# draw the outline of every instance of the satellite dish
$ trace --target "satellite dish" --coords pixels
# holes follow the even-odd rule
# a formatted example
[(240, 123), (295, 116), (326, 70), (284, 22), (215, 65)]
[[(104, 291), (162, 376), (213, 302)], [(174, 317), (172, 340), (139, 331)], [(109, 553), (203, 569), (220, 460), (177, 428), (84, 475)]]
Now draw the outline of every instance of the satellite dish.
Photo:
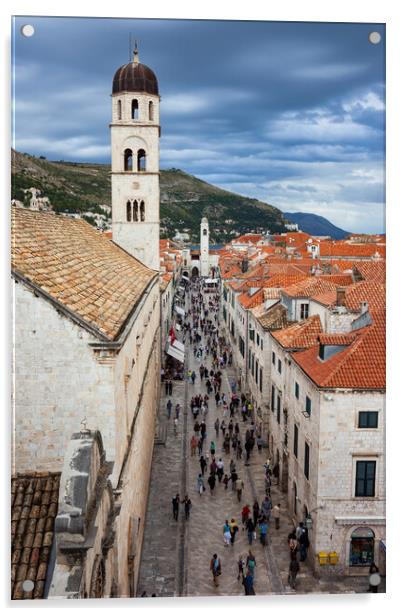
[(310, 237), (308, 240), (308, 243), (312, 243), (312, 239)]

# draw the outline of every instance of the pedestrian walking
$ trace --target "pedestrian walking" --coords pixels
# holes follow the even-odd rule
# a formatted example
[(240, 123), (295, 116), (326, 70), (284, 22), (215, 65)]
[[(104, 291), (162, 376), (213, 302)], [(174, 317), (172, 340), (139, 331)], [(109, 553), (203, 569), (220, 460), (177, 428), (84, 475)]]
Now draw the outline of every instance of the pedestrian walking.
[(168, 384), (169, 393), (170, 397), (172, 395), (173, 385), (172, 380), (169, 380), (169, 386)]
[(225, 520), (225, 523), (223, 527), (223, 534), (224, 546), (227, 548), (231, 541), (231, 535), (230, 526), (228, 520)]
[(239, 529), (236, 521), (235, 518), (231, 518), (231, 520), (229, 524), (230, 528), (231, 540), (231, 545), (233, 546), (234, 544), (236, 535)]
[(272, 514), (275, 521), (275, 528), (278, 530), (280, 527), (280, 512), (281, 514), (280, 507), (281, 506), (280, 504), (276, 504), (273, 508), (272, 510)]
[(214, 456), (216, 451), (216, 446), (213, 440), (212, 442), (211, 440), (210, 449), (211, 456)]
[(187, 494), (182, 502), (184, 505), (185, 517), (185, 519), (188, 520), (190, 516), (190, 512), (192, 507), (192, 504), (190, 499)]
[(181, 409), (179, 402), (177, 405), (176, 403), (175, 411), (175, 415), (176, 419), (179, 419), (180, 411), (180, 407)]
[(264, 546), (266, 545), (266, 540), (268, 528), (267, 522), (265, 518), (266, 517), (263, 517), (259, 524), (259, 531), (261, 544)]
[(246, 526), (246, 524), (249, 518), (250, 513), (250, 509), (248, 504), (245, 504), (243, 508), (241, 513), (242, 517), (242, 520), (243, 530)]
[(223, 483), (225, 487), (225, 490), (227, 490), (229, 481), (229, 476), (226, 474), (225, 474), (223, 479)]
[(190, 442), (191, 452), (191, 456), (195, 456), (198, 443), (198, 437), (194, 434), (191, 438)]
[(288, 536), (288, 544), (291, 558), (296, 557), (298, 548), (298, 542), (296, 537), (296, 533), (295, 528)]
[(210, 489), (211, 496), (213, 493), (213, 491), (215, 487), (216, 482), (215, 475), (211, 473), (209, 477), (208, 478), (208, 482)]
[(246, 576), (243, 576), (243, 584), (245, 591), (245, 595), (254, 595), (256, 594), (254, 589), (253, 582), (254, 582), (253, 578), (250, 574), (249, 571)]
[(172, 406), (172, 403), (170, 399), (169, 399), (166, 406), (167, 410), (167, 416), (169, 420), (170, 418), (173, 404)]
[(222, 459), (220, 457), (217, 463), (217, 474), (219, 483), (221, 482), (224, 474), (224, 463)]
[(244, 570), (245, 562), (242, 555), (240, 555), (238, 561), (238, 573), (237, 580), (243, 579), (244, 575)]
[(250, 518), (249, 517), (246, 523), (247, 536), (249, 545), (252, 545), (252, 543), (255, 537), (255, 525), (252, 519)]
[(236, 489), (237, 496), (238, 502), (241, 502), (242, 492), (244, 488), (244, 484), (242, 480), (239, 477), (236, 481), (235, 489)]
[(253, 518), (254, 526), (258, 525), (257, 524), (258, 519), (260, 515), (260, 509), (259, 505), (257, 501), (255, 501), (253, 505)]
[(216, 434), (216, 438), (218, 439), (219, 438), (219, 434), (220, 424), (219, 419), (218, 417), (215, 421), (214, 425)]
[(219, 586), (218, 578), (221, 574), (221, 562), (219, 558), (215, 552), (215, 555), (214, 553), (210, 562), (210, 569), (212, 573), (214, 585), (217, 587)]
[(179, 494), (176, 494), (176, 496), (172, 498), (173, 516), (174, 520), (178, 520), (179, 507), (180, 499)]
[(200, 497), (205, 490), (203, 475), (200, 473), (198, 476), (197, 483), (197, 489), (199, 493)]
[(253, 580), (255, 576), (256, 563), (256, 560), (254, 555), (250, 548), (248, 554), (246, 561), (247, 573), (248, 573), (252, 576)]
[(296, 557), (292, 557), (290, 561), (289, 568), (288, 582), (291, 588), (295, 590), (296, 582), (296, 577), (300, 569), (300, 566), (298, 561)]
[(169, 383), (166, 379), (165, 384), (165, 395), (167, 396), (169, 393)]
[(302, 531), (298, 539), (300, 554), (300, 561), (302, 562), (306, 561), (308, 548), (310, 544), (308, 536), (308, 530), (303, 526)]

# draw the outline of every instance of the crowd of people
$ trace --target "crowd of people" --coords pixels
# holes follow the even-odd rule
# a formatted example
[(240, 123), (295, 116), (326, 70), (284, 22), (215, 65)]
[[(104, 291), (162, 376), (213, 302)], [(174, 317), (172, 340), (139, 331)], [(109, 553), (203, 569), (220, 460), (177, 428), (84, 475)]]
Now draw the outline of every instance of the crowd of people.
[[(183, 333), (183, 342), (187, 342), (199, 367), (187, 371), (186, 376), (191, 393), (188, 415), (193, 424), (189, 441), (191, 458), (199, 457), (199, 469), (194, 480), (200, 499), (206, 491), (215, 500), (221, 491), (231, 490), (233, 494), (233, 508), (238, 510), (242, 530), (246, 533), (249, 550), (248, 555), (238, 557), (238, 580), (243, 583), (245, 595), (255, 594), (254, 585), (256, 562), (251, 546), (258, 540), (265, 547), (270, 527), (274, 523), (276, 530), (280, 528), (280, 504), (273, 505), (271, 497), (272, 482), (279, 477), (278, 464), (272, 467), (269, 459), (264, 463), (265, 479), (265, 495), (261, 502), (243, 503), (244, 481), (241, 470), (245, 471), (256, 447), (261, 452), (263, 444), (262, 423), (251, 401), (242, 393), (224, 391), (223, 378), (226, 367), (232, 365), (232, 354), (229, 344), (219, 331), (220, 294), (204, 292), (202, 279), (193, 279), (189, 285), (187, 307), (181, 326)], [(225, 520), (223, 526), (223, 544), (225, 548), (234, 547), (239, 530), (239, 525), (234, 516)], [(187, 494), (182, 501), (178, 493), (172, 500), (173, 517), (177, 522), (180, 504), (184, 505), (185, 519), (189, 519), (192, 504)], [(218, 554), (214, 553), (210, 561), (210, 569), (215, 587), (219, 585), (219, 578), (222, 573), (222, 562)], [(291, 568), (289, 572), (289, 583), (293, 588), (296, 580), (295, 564), (299, 561), (291, 549)], [(301, 561), (305, 559), (305, 544), (301, 536), (296, 538)], [(212, 435), (207, 426), (207, 421), (210, 408), (216, 414)], [(171, 416), (173, 405), (169, 397), (167, 404), (167, 417)], [(171, 382), (165, 388), (166, 395), (171, 396)], [(177, 404), (175, 419), (179, 419), (179, 410)]]

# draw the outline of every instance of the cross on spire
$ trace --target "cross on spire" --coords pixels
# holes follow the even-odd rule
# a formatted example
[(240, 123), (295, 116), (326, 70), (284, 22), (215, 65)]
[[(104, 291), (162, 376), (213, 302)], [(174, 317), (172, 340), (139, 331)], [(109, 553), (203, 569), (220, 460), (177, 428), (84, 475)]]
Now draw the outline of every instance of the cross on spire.
[(133, 60), (134, 64), (138, 64), (139, 63), (138, 50), (137, 42), (135, 39), (135, 43), (133, 55)]

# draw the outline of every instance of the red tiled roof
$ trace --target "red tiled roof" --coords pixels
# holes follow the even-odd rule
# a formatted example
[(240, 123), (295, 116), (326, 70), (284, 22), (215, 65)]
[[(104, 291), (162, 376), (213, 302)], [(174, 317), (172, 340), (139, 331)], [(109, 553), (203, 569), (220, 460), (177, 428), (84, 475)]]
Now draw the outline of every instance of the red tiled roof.
[[(11, 488), (11, 591), (12, 599), (42, 599), (44, 595), (44, 589), (54, 536), (54, 522), (57, 515), (59, 495), (60, 473), (44, 472), (23, 473), (12, 477)], [(34, 582), (34, 589), (29, 592), (23, 590), (23, 583), (26, 579)]]
[(322, 331), (321, 321), (318, 315), (314, 315), (303, 321), (295, 323), (285, 328), (272, 333), (272, 335), (284, 348), (293, 349), (297, 349), (308, 348), (317, 342), (318, 336)]
[(307, 350), (292, 354), (293, 359), (302, 369), (319, 387), (326, 388), (369, 389), (385, 389), (386, 379), (385, 348), (385, 320), (384, 315), (377, 315), (374, 324), (354, 332), (356, 337), (354, 341), (343, 350), (324, 361), (319, 358), (318, 354), (319, 348), (318, 344)]
[(341, 241), (333, 241), (331, 242), (325, 241), (320, 242), (320, 257), (329, 256), (338, 257), (338, 256), (361, 257), (371, 257), (378, 253), (381, 257), (385, 257), (385, 246), (380, 245), (373, 243), (356, 244), (352, 243), (348, 243)]
[(322, 274), (321, 273), (320, 278), (334, 283), (338, 286), (344, 287), (353, 284), (353, 276), (350, 274)]
[(346, 333), (335, 334), (321, 333), (318, 337), (320, 343), (324, 345), (338, 345), (342, 346), (351, 344), (355, 339), (356, 335), (351, 333), (345, 334)]
[(234, 243), (249, 243), (256, 244), (260, 241), (262, 240), (262, 234), (244, 234), (231, 241)]
[(386, 265), (385, 261), (363, 261), (355, 263), (355, 270), (366, 280), (373, 281), (371, 282), (385, 283), (386, 273)]
[(307, 278), (307, 274), (301, 273), (284, 274), (278, 273), (265, 280), (263, 286), (266, 288), (283, 288), (288, 287)]
[(260, 289), (251, 296), (247, 293), (244, 293), (239, 296), (239, 300), (241, 304), (244, 308), (252, 308), (262, 304), (264, 300), (264, 296), (263, 289)]
[(331, 291), (336, 289), (336, 285), (329, 281), (322, 279), (322, 276), (317, 277), (311, 276), (303, 280), (286, 288), (283, 293), (291, 297), (311, 297), (320, 293)]
[[(350, 286), (345, 288), (345, 307), (351, 311), (356, 312), (360, 311), (362, 302), (368, 302), (369, 312), (372, 314), (385, 309), (386, 291), (385, 284), (363, 280)], [(336, 289), (327, 291), (310, 296), (317, 302), (327, 306), (334, 306), (336, 303)]]

